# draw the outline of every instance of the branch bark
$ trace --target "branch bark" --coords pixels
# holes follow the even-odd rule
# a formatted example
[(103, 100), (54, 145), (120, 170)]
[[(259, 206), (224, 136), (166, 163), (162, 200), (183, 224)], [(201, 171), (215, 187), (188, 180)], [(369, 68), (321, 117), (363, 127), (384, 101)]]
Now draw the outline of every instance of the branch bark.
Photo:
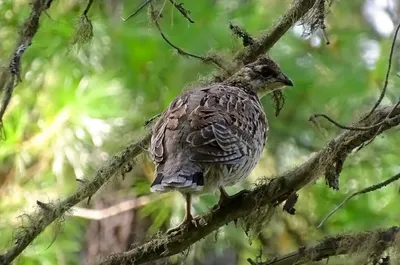
[(240, 61), (241, 63), (246, 64), (250, 63), (256, 60), (259, 55), (265, 53), (271, 49), (275, 43), (279, 41), (288, 30), (299, 20), (316, 4), (317, 0), (299, 0), (293, 2), (290, 8), (270, 29), (255, 42), (247, 48), (237, 54), (236, 59)]
[[(260, 37), (236, 55), (234, 60), (236, 63), (235, 67), (228, 72), (234, 73), (243, 66), (256, 60), (260, 54), (264, 54), (269, 51), (290, 28), (314, 7), (318, 0), (294, 0), (289, 9), (285, 14), (281, 16), (279, 20), (272, 26)], [(222, 74), (215, 77), (214, 80), (223, 80), (227, 78), (226, 73), (222, 73)]]
[(22, 81), (20, 75), (21, 70), (20, 67), (20, 62), (23, 55), (27, 49), (31, 44), (39, 28), (40, 17), (42, 13), (49, 9), (53, 1), (54, 0), (35, 0), (32, 4), (32, 8), (29, 17), (25, 21), (20, 31), (19, 39), (15, 47), (8, 66), (8, 73), (0, 75), (1, 80), (0, 81), (0, 88), (2, 92), (2, 96), (0, 110), (0, 123), (2, 123), (3, 117), (12, 95), (13, 90), (18, 83), (18, 82)]
[(29, 220), (31, 220), (30, 226), (21, 231), (17, 237), (14, 245), (4, 254), (0, 256), (0, 265), (6, 265), (10, 264), (42, 231), (53, 222), (61, 217), (76, 204), (90, 197), (98, 191), (98, 189), (115, 175), (118, 174), (125, 165), (132, 162), (134, 157), (140, 154), (148, 146), (151, 134), (147, 134), (143, 139), (126, 147), (122, 152), (112, 157), (109, 162), (99, 169), (93, 179), (89, 181), (83, 181), (81, 186), (76, 193), (62, 201), (53, 205), (48, 204), (46, 208), (41, 207), (40, 206), (38, 212), (30, 216)]
[(304, 264), (311, 261), (317, 261), (334, 256), (357, 253), (360, 252), (374, 250), (374, 248), (382, 248), (386, 249), (391, 246), (400, 235), (400, 227), (397, 226), (386, 229), (382, 229), (354, 234), (344, 234), (325, 238), (313, 247), (302, 247), (297, 251), (278, 257), (266, 262), (258, 262), (260, 263), (252, 262), (256, 265), (290, 265), (295, 264), (297, 265)]
[(373, 138), (378, 131), (380, 133), (400, 124), (400, 107), (394, 108), (391, 106), (378, 109), (370, 116), (366, 118), (364, 117), (354, 124), (355, 126), (366, 127), (375, 124), (384, 119), (391, 113), (390, 120), (382, 126), (382, 130), (373, 126), (369, 131), (346, 131), (330, 141), (327, 145), (307, 161), (298, 167), (266, 184), (260, 185), (253, 190), (248, 194), (236, 197), (229, 202), (230, 204), (222, 208), (214, 209), (203, 215), (195, 218), (198, 224), (197, 228), (190, 225), (182, 225), (176, 233), (158, 238), (152, 240), (140, 246), (126, 252), (112, 255), (99, 263), (103, 265), (132, 264), (137, 265), (167, 257), (182, 252), (190, 246), (224, 225), (239, 218), (247, 216), (261, 207), (268, 205), (276, 205), (286, 200), (289, 195), (307, 185), (323, 174), (340, 174), (344, 162), (347, 157), (354, 149)]

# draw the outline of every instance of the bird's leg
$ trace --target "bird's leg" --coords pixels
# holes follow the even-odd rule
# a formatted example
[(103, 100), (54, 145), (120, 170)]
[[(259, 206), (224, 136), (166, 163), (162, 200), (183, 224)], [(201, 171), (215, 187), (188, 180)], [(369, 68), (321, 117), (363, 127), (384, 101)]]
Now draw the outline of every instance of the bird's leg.
[(181, 226), (188, 223), (190, 224), (194, 224), (196, 227), (196, 224), (191, 213), (191, 194), (189, 193), (184, 194), (186, 201), (186, 208), (184, 220), (177, 226), (173, 228), (170, 228), (167, 232), (167, 234), (174, 233), (172, 232), (178, 231)]
[(185, 194), (186, 204), (186, 206), (185, 217), (182, 223), (191, 222), (193, 220), (193, 216), (191, 214), (191, 196), (189, 193)]
[(230, 200), (231, 200), (236, 197), (241, 196), (242, 196), (249, 193), (249, 191), (244, 189), (233, 195), (229, 195), (225, 190), (225, 189), (221, 187), (219, 188), (220, 192), (220, 197), (217, 206), (220, 207), (225, 203), (226, 203)]

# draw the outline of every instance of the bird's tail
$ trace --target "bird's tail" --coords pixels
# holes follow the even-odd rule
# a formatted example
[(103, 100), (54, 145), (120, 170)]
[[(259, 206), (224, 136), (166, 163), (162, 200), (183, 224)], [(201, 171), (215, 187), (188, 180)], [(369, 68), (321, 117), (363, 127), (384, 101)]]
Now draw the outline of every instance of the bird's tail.
[(164, 192), (172, 190), (177, 190), (185, 192), (190, 192), (201, 191), (204, 186), (204, 178), (203, 171), (200, 166), (194, 163), (187, 161), (186, 163), (175, 166), (170, 166), (166, 163), (167, 164), (162, 164), (157, 167), (156, 177), (151, 186), (151, 192)]

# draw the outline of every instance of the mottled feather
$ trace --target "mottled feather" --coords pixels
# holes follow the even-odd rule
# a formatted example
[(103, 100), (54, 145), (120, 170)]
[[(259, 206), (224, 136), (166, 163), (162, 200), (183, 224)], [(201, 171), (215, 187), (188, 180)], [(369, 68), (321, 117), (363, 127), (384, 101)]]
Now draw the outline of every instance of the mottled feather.
[(162, 180), (158, 179), (153, 184), (153, 190), (166, 191), (173, 189), (192, 191), (198, 191), (202, 189), (199, 183), (193, 180), (194, 175), (203, 173), (205, 190), (210, 190), (223, 186), (232, 185), (249, 174), (256, 164), (264, 147), (268, 128), (263, 108), (256, 94), (237, 87), (219, 84), (208, 87), (189, 90), (177, 97), (163, 113), (154, 128), (150, 151), (157, 167), (157, 176), (162, 175)]

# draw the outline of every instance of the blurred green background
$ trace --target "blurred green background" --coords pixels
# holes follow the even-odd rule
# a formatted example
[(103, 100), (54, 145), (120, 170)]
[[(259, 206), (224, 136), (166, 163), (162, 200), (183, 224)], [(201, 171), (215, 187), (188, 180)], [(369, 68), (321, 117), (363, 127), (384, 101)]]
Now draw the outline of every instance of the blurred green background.
[[(166, 44), (150, 21), (146, 10), (124, 23), (120, 17), (126, 17), (140, 5), (141, 1), (95, 1), (89, 13), (94, 29), (94, 37), (88, 45), (71, 46), (78, 18), (86, 6), (86, 0), (55, 1), (47, 13), (42, 15), (40, 29), (22, 60), (23, 81), (16, 89), (4, 119), (5, 140), (0, 144), (0, 253), (11, 245), (21, 223), (29, 226), (29, 217), (24, 214), (36, 210), (36, 201), (56, 201), (74, 192), (80, 184), (75, 180), (89, 176), (112, 155), (145, 134), (144, 121), (163, 110), (188, 84), (193, 84), (212, 74), (216, 69), (195, 59), (182, 57)], [(339, 129), (322, 120), (319, 130), (307, 120), (313, 113), (326, 113), (347, 125), (371, 108), (378, 96), (383, 83), (394, 24), (398, 19), (397, 1), (356, 0), (352, 1), (335, 1), (326, 22), (330, 45), (326, 46), (320, 32), (302, 38), (303, 26), (298, 26), (288, 32), (270, 52), (296, 86), (285, 91), (286, 103), (279, 117), (274, 117), (274, 106), (269, 96), (263, 99), (270, 125), (270, 134), (264, 155), (247, 182), (227, 190), (232, 193), (256, 183), (260, 178), (276, 176), (300, 164), (338, 133)], [(399, 172), (400, 140), (397, 129), (392, 129), (356, 154), (350, 156), (340, 177), (340, 191), (336, 192), (327, 187), (322, 178), (301, 191), (295, 216), (287, 215), (279, 206), (274, 220), (258, 235), (250, 240), (241, 228), (230, 224), (191, 247), (189, 252), (178, 255), (165, 262), (171, 264), (214, 264), (241, 265), (261, 254), (265, 258), (289, 252), (302, 245), (314, 243), (323, 236), (399, 225), (399, 183), (350, 201), (319, 230), (315, 227), (329, 211), (350, 193), (386, 179)], [(178, 224), (184, 213), (184, 201), (179, 193), (160, 195), (149, 194), (149, 185), (153, 178), (153, 165), (147, 156), (140, 156), (133, 171), (122, 178), (118, 177), (97, 192), (88, 206), (84, 201), (72, 212), (47, 229), (14, 263), (19, 265), (54, 264), (89, 264), (113, 252), (123, 251), (150, 238), (158, 231)], [(156, 6), (164, 11), (160, 24), (172, 42), (187, 51), (201, 55), (211, 50), (230, 58), (241, 48), (241, 43), (228, 29), (229, 22), (241, 25), (255, 37), (272, 24), (287, 8), (291, 1), (271, 0), (204, 0), (184, 2), (195, 23), (190, 25), (167, 1), (157, 1)], [(0, 4), (0, 61), (2, 67), (6, 67), (21, 25), (30, 12), (29, 0), (2, 0)], [(195, 214), (204, 213), (217, 202), (218, 194), (206, 194), (194, 200)], [(399, 80), (393, 73), (384, 104), (397, 101)], [(103, 215), (122, 205), (131, 205), (137, 202), (141, 205), (107, 218)], [(331, 259), (330, 264), (344, 264), (344, 258)], [(394, 74), (398, 69), (399, 56), (395, 55)]]

